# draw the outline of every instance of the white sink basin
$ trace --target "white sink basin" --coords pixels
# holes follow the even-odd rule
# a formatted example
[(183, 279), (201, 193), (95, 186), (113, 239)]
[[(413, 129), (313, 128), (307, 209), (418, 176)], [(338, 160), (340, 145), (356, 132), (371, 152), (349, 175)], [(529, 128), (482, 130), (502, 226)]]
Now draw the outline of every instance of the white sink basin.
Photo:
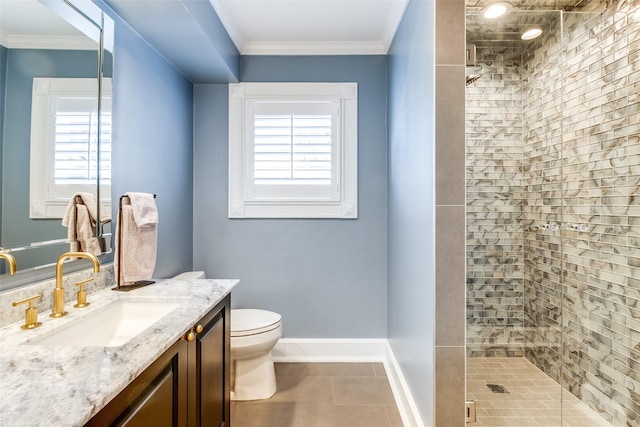
[(179, 303), (167, 302), (145, 302), (118, 300), (97, 311), (45, 336), (28, 341), (29, 344), (52, 346), (89, 346), (112, 347), (121, 346), (156, 322), (179, 306)]

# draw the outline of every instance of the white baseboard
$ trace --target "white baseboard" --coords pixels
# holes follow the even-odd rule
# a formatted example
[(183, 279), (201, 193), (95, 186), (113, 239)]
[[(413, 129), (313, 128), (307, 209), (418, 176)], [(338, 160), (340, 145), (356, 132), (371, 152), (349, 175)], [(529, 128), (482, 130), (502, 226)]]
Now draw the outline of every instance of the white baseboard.
[(331, 362), (384, 362), (386, 351), (385, 347), (387, 339), (291, 339), (281, 338), (272, 351), (272, 355), (275, 362), (293, 362), (308, 363)]
[(281, 338), (272, 351), (273, 361), (283, 363), (351, 363), (376, 362), (383, 363), (399, 411), (405, 427), (425, 427), (412, 395), (398, 363), (389, 344), (386, 339), (293, 339)]
[(384, 348), (386, 349), (384, 364), (385, 370), (400, 414), (405, 427), (426, 427), (419, 412), (417, 406), (409, 388), (405, 378), (392, 350), (390, 345), (387, 341)]

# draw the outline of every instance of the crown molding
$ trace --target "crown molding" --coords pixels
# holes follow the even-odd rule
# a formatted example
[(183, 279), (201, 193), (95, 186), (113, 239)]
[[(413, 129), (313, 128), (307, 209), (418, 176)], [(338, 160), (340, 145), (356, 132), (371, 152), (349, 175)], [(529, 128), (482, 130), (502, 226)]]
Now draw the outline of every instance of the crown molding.
[(232, 41), (240, 53), (242, 54), (245, 46), (245, 40), (226, 2), (217, 0), (209, 0), (209, 1), (219, 18)]
[(323, 42), (296, 41), (292, 42), (249, 42), (245, 43), (244, 48), (240, 53), (244, 55), (386, 55), (388, 48), (384, 42)]
[(85, 37), (79, 36), (45, 36), (23, 35), (13, 35), (0, 33), (0, 44), (5, 47), (11, 49), (35, 49), (68, 50), (96, 50), (98, 45)]

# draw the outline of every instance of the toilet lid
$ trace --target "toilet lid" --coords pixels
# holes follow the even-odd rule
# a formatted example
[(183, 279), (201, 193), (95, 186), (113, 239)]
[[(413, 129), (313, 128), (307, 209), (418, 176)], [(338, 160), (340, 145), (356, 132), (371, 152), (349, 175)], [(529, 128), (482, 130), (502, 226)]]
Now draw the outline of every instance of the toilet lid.
[(231, 335), (234, 336), (249, 335), (268, 331), (277, 328), (281, 322), (281, 316), (280, 314), (264, 310), (254, 309), (233, 309), (231, 312)]

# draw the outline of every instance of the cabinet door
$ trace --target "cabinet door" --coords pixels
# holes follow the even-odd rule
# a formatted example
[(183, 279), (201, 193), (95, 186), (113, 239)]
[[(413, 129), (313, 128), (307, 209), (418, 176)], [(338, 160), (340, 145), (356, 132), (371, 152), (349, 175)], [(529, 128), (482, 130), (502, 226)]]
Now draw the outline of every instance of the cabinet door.
[(187, 425), (187, 341), (180, 340), (164, 353), (149, 367), (87, 423), (86, 426), (165, 427), (183, 427)]
[(189, 344), (189, 382), (190, 394), (189, 403), (191, 407), (190, 414), (190, 426), (215, 427), (230, 426), (229, 374), (230, 354), (230, 337), (229, 300), (228, 298), (198, 322), (202, 327), (202, 331), (198, 333), (195, 340)]

